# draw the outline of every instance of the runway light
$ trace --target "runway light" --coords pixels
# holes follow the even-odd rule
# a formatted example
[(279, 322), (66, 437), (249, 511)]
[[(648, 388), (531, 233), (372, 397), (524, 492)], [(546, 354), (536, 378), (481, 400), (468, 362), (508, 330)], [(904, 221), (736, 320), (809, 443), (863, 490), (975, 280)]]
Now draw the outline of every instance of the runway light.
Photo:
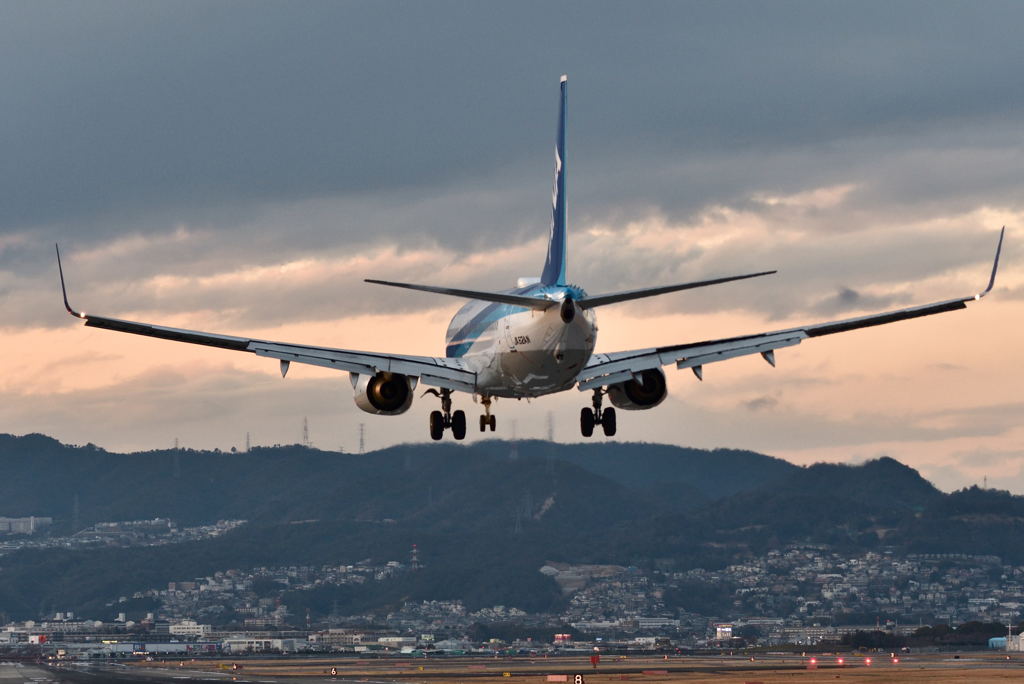
[(845, 661), (843, 657), (839, 657), (838, 659), (837, 657), (837, 664), (841, 666), (844, 665)]
[(809, 661), (811, 665), (817, 664), (817, 659), (813, 657)]
[(872, 660), (869, 656), (867, 659), (866, 657), (864, 662), (866, 666), (870, 666), (872, 662)]
[(893, 657), (892, 659), (892, 663), (894, 664), (898, 664), (900, 661), (898, 657)]

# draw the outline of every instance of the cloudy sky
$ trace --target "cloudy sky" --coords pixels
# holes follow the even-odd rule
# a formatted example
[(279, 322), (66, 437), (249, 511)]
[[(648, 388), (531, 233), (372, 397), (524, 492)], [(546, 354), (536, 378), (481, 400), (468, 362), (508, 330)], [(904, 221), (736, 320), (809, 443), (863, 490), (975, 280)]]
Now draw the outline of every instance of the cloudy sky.
[[(0, 433), (46, 432), (62, 440), (124, 450), (187, 446), (210, 448), (297, 442), (306, 416), (316, 446), (354, 450), (364, 422), (368, 448), (425, 439), (429, 397), (397, 419), (365, 415), (354, 406), (346, 375), (298, 366), (282, 381), (274, 360), (85, 328), (62, 311), (52, 245), (61, 242), (73, 305), (90, 312), (206, 330), (349, 348), (433, 355), (443, 353), (443, 331), (460, 300), (367, 285), (366, 277), (499, 289), (539, 272), (544, 256), (559, 75), (569, 74), (568, 182), (571, 279), (595, 293), (773, 268), (778, 276), (600, 309), (599, 352), (755, 332), (971, 294), (984, 286), (1000, 225), (1008, 229), (1001, 276), (992, 297), (963, 311), (819, 339), (779, 352), (776, 370), (754, 357), (707, 367), (704, 381), (669, 369), (670, 399), (653, 411), (621, 414), (618, 440), (749, 448), (803, 463), (895, 456), (947, 489), (983, 481), (1024, 494), (1024, 87), (1023, 4), (1012, 2), (697, 2), (53, 2), (0, 2)], [(498, 401), (499, 436), (538, 437), (578, 440), (577, 412), (589, 399), (575, 390), (534, 402)], [(464, 394), (456, 405), (477, 412)]]

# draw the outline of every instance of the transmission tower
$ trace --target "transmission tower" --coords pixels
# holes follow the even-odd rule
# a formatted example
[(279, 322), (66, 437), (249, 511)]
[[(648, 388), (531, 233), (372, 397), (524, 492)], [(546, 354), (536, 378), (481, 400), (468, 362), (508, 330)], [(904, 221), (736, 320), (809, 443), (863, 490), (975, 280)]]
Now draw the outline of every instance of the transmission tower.
[(361, 423), (359, 425), (359, 453), (361, 454), (365, 453), (365, 424)]
[(304, 417), (303, 423), (302, 440), (302, 445), (306, 447), (310, 447), (311, 445), (309, 431), (308, 418)]
[(245, 450), (247, 452), (249, 452), (251, 448), (251, 444), (250, 433), (248, 432), (246, 433)]
[(418, 548), (416, 544), (413, 544), (411, 549), (410, 560), (411, 569), (414, 571), (419, 570), (421, 566), (420, 565)]
[(549, 411), (547, 415), (547, 439), (550, 443), (554, 441), (554, 424), (553, 413)]

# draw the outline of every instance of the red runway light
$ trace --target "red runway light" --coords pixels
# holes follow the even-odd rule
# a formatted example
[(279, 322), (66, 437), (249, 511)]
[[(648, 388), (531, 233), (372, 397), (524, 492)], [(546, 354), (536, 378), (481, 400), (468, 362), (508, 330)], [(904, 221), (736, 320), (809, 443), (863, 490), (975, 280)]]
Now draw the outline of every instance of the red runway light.
[(864, 661), (866, 666), (870, 666), (872, 662), (872, 659), (869, 657), (864, 659), (866, 660)]

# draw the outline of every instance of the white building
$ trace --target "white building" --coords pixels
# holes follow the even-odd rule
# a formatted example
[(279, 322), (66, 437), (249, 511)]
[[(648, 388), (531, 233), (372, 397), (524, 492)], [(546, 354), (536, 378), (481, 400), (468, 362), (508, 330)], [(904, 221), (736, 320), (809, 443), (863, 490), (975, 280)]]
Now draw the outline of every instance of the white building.
[(678, 628), (680, 624), (679, 619), (674, 619), (662, 617), (637, 617), (636, 620), (638, 628), (643, 630), (652, 629), (659, 629), (671, 627)]
[(270, 651), (293, 652), (307, 648), (309, 643), (303, 639), (258, 639), (233, 638), (222, 641), (222, 651), (229, 653), (262, 652)]
[(53, 518), (48, 517), (33, 517), (17, 518), (0, 517), (0, 532), (4, 532), (26, 534), (33, 534), (43, 528), (52, 525)]
[(211, 624), (199, 624), (194, 620), (186, 619), (176, 623), (172, 623), (169, 627), (169, 633), (172, 635), (190, 637), (205, 637), (209, 635), (212, 630)]
[(388, 648), (400, 648), (404, 646), (414, 646), (418, 643), (416, 637), (398, 636), (382, 636), (377, 639), (379, 645)]

